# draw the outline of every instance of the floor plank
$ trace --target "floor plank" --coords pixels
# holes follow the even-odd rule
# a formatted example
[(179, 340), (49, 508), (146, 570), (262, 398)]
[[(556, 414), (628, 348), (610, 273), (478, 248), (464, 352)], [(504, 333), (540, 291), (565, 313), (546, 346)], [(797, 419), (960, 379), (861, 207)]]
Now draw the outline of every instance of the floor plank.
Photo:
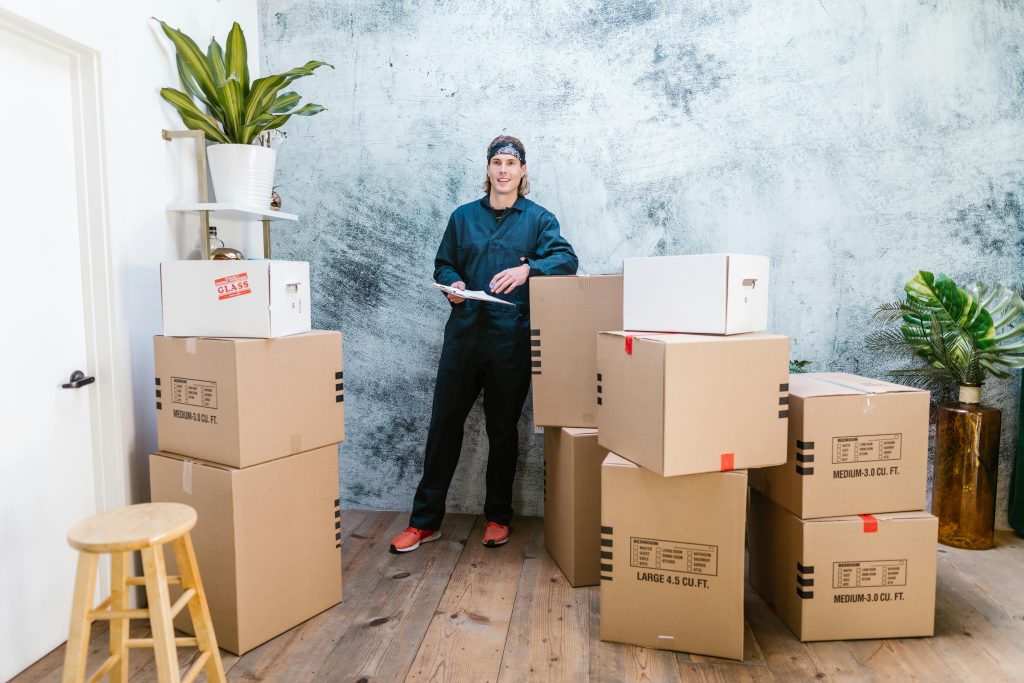
[(748, 586), (745, 602), (745, 617), (756, 636), (756, 640), (763, 655), (766, 664), (776, 678), (783, 681), (796, 680), (828, 680), (825, 669), (816, 653), (798, 640), (778, 616), (771, 611), (766, 603)]
[(473, 681), (478, 683), (493, 682), (497, 679), (524, 561), (526, 544), (534, 529), (542, 523), (538, 518), (519, 518), (513, 522), (508, 543), (498, 548), (486, 548), (481, 543), (484, 526), (484, 517), (479, 517), (462, 556), (457, 565), (406, 679), (410, 682), (433, 681)]
[[(356, 511), (342, 514), (344, 602), (241, 657), (221, 652), (230, 680), (301, 682), (324, 680), (381, 682), (397, 680), (550, 681), (656, 682), (809, 680), (840, 681), (1024, 681), (1024, 540), (1001, 531), (995, 550), (975, 552), (939, 547), (935, 638), (801, 643), (748, 586), (745, 600), (746, 634), (743, 663), (599, 641), (599, 587), (571, 589), (543, 547), (542, 523), (537, 519), (516, 520), (511, 544), (495, 551), (479, 545), (482, 521), (476, 516), (450, 515), (444, 526), (445, 539), (408, 555), (396, 556), (387, 553), (387, 541), (407, 524), (407, 513)], [(61, 679), (64, 650), (62, 645), (13, 679), (18, 683), (55, 683)], [(106, 657), (107, 631), (105, 622), (94, 626), (88, 658), (93, 669)], [(150, 650), (132, 651), (132, 681), (155, 679)], [(132, 637), (147, 637), (148, 629), (141, 621), (132, 625)], [(195, 657), (194, 650), (180, 652), (182, 668)]]
[(379, 545), (376, 551), (387, 560), (376, 574), (376, 582), (366, 588), (363, 599), (350, 605), (351, 623), (320, 668), (313, 681), (400, 681), (410, 669), (451, 577), (469, 539), (475, 516), (467, 515), (447, 515), (441, 528), (443, 537), (407, 554), (396, 555), (388, 552), (386, 543)]
[(585, 681), (589, 673), (590, 651), (590, 602), (586, 592), (574, 589), (544, 548), (543, 524), (536, 524), (527, 543), (524, 562), (501, 663), (499, 683), (515, 683), (529, 681)]

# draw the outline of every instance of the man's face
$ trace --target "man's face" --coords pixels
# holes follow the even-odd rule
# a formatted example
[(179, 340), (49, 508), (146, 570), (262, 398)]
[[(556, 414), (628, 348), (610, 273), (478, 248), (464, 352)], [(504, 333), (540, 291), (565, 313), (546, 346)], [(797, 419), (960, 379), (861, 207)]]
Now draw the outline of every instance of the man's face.
[(491, 158), (488, 164), (487, 172), (491, 185), (491, 191), (500, 194), (516, 194), (521, 180), (526, 175), (527, 167), (514, 156), (506, 154), (497, 154)]

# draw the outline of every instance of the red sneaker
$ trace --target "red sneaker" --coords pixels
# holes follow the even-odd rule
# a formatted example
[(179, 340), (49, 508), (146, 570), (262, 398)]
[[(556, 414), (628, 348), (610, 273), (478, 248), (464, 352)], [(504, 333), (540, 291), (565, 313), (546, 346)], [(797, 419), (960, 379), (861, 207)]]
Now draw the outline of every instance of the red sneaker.
[(509, 535), (509, 527), (495, 522), (488, 521), (485, 526), (483, 538), (483, 545), (487, 547), (496, 547), (507, 543)]
[(399, 534), (391, 541), (390, 548), (390, 552), (396, 554), (414, 551), (423, 543), (434, 541), (441, 537), (441, 530), (424, 530), (413, 527), (409, 527)]

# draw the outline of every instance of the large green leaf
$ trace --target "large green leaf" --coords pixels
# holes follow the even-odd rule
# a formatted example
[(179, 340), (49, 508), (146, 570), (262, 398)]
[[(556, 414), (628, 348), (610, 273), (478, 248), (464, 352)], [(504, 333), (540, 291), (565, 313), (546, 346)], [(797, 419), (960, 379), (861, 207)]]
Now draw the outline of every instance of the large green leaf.
[(164, 88), (159, 91), (162, 98), (169, 103), (177, 110), (186, 126), (190, 129), (203, 131), (206, 136), (215, 141), (225, 143), (230, 141), (217, 126), (216, 122), (210, 115), (201, 111), (191, 97), (182, 92), (172, 88)]
[(310, 116), (326, 111), (326, 108), (318, 104), (308, 103), (298, 109), (290, 112), (290, 115), (305, 116)]
[(228, 73), (225, 62), (225, 58), (223, 49), (215, 38), (211, 38), (207, 53), (207, 58), (214, 81), (215, 86), (221, 85), (227, 78)]
[(234, 22), (227, 39), (226, 46), (226, 66), (228, 73), (233, 73), (237, 75), (241, 83), (243, 101), (249, 94), (250, 82), (247, 58), (247, 44), (242, 29), (238, 23)]
[(192, 39), (180, 31), (172, 28), (163, 21), (158, 20), (164, 32), (175, 46), (182, 65), (189, 74), (205, 97), (208, 104), (216, 99), (216, 91), (213, 77), (206, 56)]
[(289, 91), (290, 92), (281, 93), (277, 96), (269, 108), (267, 113), (274, 114), (281, 114), (286, 113), (297, 105), (301, 98), (297, 92)]
[(205, 94), (195, 81), (195, 77), (188, 70), (185, 66), (180, 54), (176, 54), (176, 63), (178, 70), (180, 79), (187, 92), (196, 98), (206, 106), (208, 111), (215, 116), (219, 118), (221, 114), (219, 106), (216, 102), (208, 100)]
[[(968, 291), (957, 286), (953, 280), (942, 273), (936, 278), (931, 272), (920, 271), (904, 286), (909, 301), (915, 303), (925, 310), (938, 313), (941, 317), (954, 323), (981, 346), (990, 344), (995, 335), (995, 330), (991, 316)], [(928, 318), (911, 316), (907, 322), (928, 325)]]

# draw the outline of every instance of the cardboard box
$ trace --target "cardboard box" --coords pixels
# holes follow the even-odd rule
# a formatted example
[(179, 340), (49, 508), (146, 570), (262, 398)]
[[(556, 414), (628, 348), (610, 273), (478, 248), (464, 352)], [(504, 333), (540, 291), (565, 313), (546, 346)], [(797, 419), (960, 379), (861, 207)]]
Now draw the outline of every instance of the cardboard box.
[(786, 454), (789, 338), (763, 333), (731, 336), (633, 334), (622, 332), (603, 332), (598, 335), (597, 390), (599, 441), (604, 447), (664, 476), (781, 465), (785, 462)]
[(696, 255), (625, 258), (623, 267), (624, 283), (624, 328), (628, 330), (709, 334), (732, 334), (763, 331), (768, 328), (768, 305), (769, 261), (768, 257), (733, 254)]
[(341, 333), (328, 331), (318, 331), (276, 339), (241, 339), (154, 337), (158, 445), (161, 450), (242, 468), (344, 440), (344, 394)]
[(752, 489), (748, 542), (749, 550), (750, 583), (801, 641), (867, 639), (933, 635), (935, 617), (937, 518), (925, 512), (901, 512), (802, 520)]
[(929, 392), (918, 389), (843, 373), (793, 374), (790, 379), (788, 457), (785, 465), (750, 472), (751, 485), (798, 516), (806, 519), (865, 513), (921, 510), (925, 508), (929, 417)]
[(281, 261), (232, 261), (188, 260), (161, 263), (161, 282), (164, 334), (170, 336), (213, 336), (271, 338), (311, 331), (309, 263), (305, 262)]
[(596, 332), (622, 329), (622, 275), (617, 275), (535, 277), (530, 279), (530, 298), (534, 423), (541, 426), (596, 427), (596, 410), (591, 397), (595, 367)]
[(598, 585), (600, 572), (601, 466), (608, 451), (598, 445), (597, 431), (589, 428), (545, 428), (544, 443), (545, 471), (544, 519), (545, 546), (573, 587)]
[[(197, 509), (198, 521), (191, 534), (219, 646), (240, 655), (342, 601), (340, 539), (335, 525), (340, 521), (337, 444), (244, 469), (236, 469), (165, 453), (150, 455), (150, 480), (152, 501), (184, 503)], [(174, 621), (177, 628), (192, 633), (187, 609)], [(180, 592), (180, 588), (172, 587), (172, 602)]]
[(663, 478), (614, 454), (609, 454), (602, 465), (602, 499), (600, 617), (600, 640), (743, 660), (744, 640), (744, 531), (748, 475), (742, 471)]

